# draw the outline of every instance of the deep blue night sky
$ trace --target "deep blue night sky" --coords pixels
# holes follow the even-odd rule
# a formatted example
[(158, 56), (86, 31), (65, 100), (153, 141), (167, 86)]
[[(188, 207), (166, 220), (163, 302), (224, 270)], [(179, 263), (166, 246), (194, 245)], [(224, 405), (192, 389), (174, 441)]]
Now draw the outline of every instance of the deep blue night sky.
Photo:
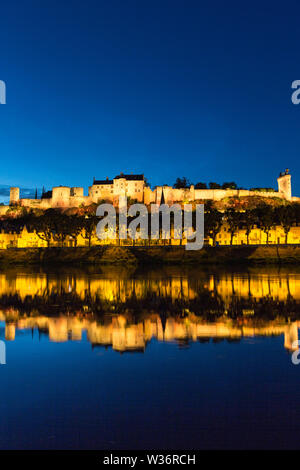
[(292, 171), (293, 194), (300, 196), (300, 105), (296, 106), (291, 103), (291, 82), (300, 78), (300, 7), (299, 2), (246, 2), (218, 1), (214, 2), (163, 0), (132, 0), (15, 1), (1, 3), (0, 53), (0, 78), (7, 84), (7, 105), (0, 105), (0, 143), (1, 169), (0, 186), (17, 185), (27, 188), (58, 185), (89, 186), (93, 178), (112, 177), (121, 172), (144, 173), (151, 184), (173, 184), (177, 176), (185, 176), (195, 183), (199, 181), (235, 181), (242, 187), (275, 186), (279, 171), (287, 167)]

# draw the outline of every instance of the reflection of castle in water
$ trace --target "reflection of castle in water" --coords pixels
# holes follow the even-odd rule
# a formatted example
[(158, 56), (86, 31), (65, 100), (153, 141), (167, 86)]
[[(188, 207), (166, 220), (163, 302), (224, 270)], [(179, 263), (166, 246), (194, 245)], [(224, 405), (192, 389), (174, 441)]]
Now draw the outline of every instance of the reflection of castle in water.
[[(284, 347), (292, 351), (294, 342), (298, 340), (298, 329), (300, 322), (283, 323), (271, 322), (258, 325), (247, 323), (236, 323), (230, 320), (211, 323), (202, 323), (200, 318), (193, 318), (193, 314), (184, 319), (174, 318), (167, 318), (164, 326), (159, 314), (153, 314), (136, 323), (130, 323), (129, 319), (122, 315), (107, 317), (102, 325), (90, 318), (78, 317), (61, 317), (57, 318), (42, 317), (16, 318), (14, 322), (7, 322), (5, 326), (5, 340), (15, 340), (16, 330), (36, 329), (48, 333), (50, 341), (63, 342), (70, 340), (80, 341), (84, 332), (86, 331), (88, 340), (94, 345), (110, 346), (118, 352), (144, 350), (148, 342), (153, 338), (162, 341), (171, 342), (175, 341), (181, 344), (197, 341), (222, 340), (222, 339), (237, 340), (248, 337), (284, 335)], [(0, 319), (6, 321), (6, 315), (2, 313)]]
[[(267, 299), (273, 302), (282, 302), (293, 301), (295, 305), (300, 304), (300, 276), (296, 274), (274, 273), (263, 273), (235, 275), (228, 273), (209, 274), (199, 271), (188, 271), (185, 276), (172, 267), (161, 272), (151, 272), (146, 275), (131, 276), (127, 273), (112, 272), (89, 275), (79, 273), (63, 275), (59, 277), (43, 273), (34, 275), (10, 273), (0, 274), (0, 321), (5, 321), (5, 339), (15, 340), (16, 330), (37, 329), (48, 334), (51, 341), (60, 342), (71, 340), (80, 340), (85, 331), (88, 339), (93, 345), (109, 346), (118, 351), (130, 351), (143, 350), (148, 342), (153, 338), (162, 341), (176, 341), (183, 344), (193, 341), (219, 340), (223, 339), (236, 340), (246, 337), (278, 335), (284, 335), (284, 346), (288, 349), (292, 349), (292, 343), (298, 340), (298, 319), (277, 316), (273, 318), (258, 318), (251, 309), (242, 309), (244, 300), (258, 306)], [(197, 306), (201, 304), (203, 295), (207, 296), (207, 292), (211, 299), (217, 299), (222, 308), (218, 314), (218, 318), (205, 318), (197, 312)], [(39, 306), (41, 299), (46, 305), (52, 295), (56, 295), (56, 308), (51, 315)], [(108, 310), (98, 317), (90, 306), (104, 301)], [(142, 308), (138, 315), (134, 315), (126, 303), (133, 298)], [(238, 317), (232, 318), (228, 309), (232, 308), (233, 299), (240, 299)], [(77, 296), (76, 306), (70, 302), (68, 312), (64, 303), (65, 295)], [(172, 305), (184, 300), (181, 311), (171, 309)], [(122, 312), (113, 312), (116, 303), (123, 308)], [(90, 304), (87, 299), (94, 299), (94, 303)], [(148, 304), (149, 298), (156, 301)], [(26, 305), (27, 311), (22, 309)]]

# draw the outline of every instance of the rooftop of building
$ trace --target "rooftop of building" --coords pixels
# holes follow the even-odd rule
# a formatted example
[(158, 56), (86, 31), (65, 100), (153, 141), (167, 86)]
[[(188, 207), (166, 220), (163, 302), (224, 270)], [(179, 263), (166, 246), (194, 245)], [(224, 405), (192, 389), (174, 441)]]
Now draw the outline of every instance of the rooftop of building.
[(93, 185), (102, 185), (109, 184), (109, 185), (113, 184), (113, 180), (109, 180), (108, 178), (104, 180), (95, 180), (94, 178)]
[(113, 179), (120, 179), (122, 178), (128, 180), (139, 181), (143, 181), (144, 179), (144, 174), (126, 174), (120, 173), (120, 175), (118, 175)]
[(107, 184), (111, 185), (115, 179), (124, 179), (130, 181), (144, 181), (144, 174), (123, 174), (122, 171), (119, 175), (115, 176), (116, 177), (112, 180), (111, 180), (107, 177), (106, 179), (102, 180), (96, 180), (94, 177), (93, 184), (94, 185), (103, 185)]

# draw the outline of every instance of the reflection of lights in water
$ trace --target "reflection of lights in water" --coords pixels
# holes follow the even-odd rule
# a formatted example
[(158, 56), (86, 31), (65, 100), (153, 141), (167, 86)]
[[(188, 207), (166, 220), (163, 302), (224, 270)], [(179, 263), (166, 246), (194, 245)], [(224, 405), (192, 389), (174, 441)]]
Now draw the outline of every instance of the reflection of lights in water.
[[(257, 336), (284, 335), (284, 347), (292, 351), (292, 344), (298, 337), (298, 321), (288, 323), (284, 318), (269, 320), (263, 317), (258, 320), (256, 308), (267, 308), (267, 302), (274, 302), (275, 308), (279, 301), (284, 306), (290, 298), (300, 308), (300, 275), (279, 273), (232, 274), (227, 272), (214, 274), (207, 274), (198, 270), (186, 269), (187, 274), (183, 275), (175, 268), (164, 267), (145, 276), (141, 275), (133, 278), (126, 270), (119, 271), (109, 268), (107, 275), (88, 275), (77, 273), (68, 275), (60, 275), (59, 279), (52, 275), (40, 274), (35, 275), (21, 274), (16, 275), (4, 273), (0, 274), (0, 306), (2, 297), (19, 296), (18, 304), (4, 305), (4, 309), (0, 312), (0, 318), (6, 321), (5, 328), (5, 336), (7, 340), (15, 340), (16, 330), (36, 328), (48, 334), (51, 341), (62, 342), (70, 340), (82, 341), (82, 333), (86, 332), (88, 341), (95, 345), (111, 346), (118, 351), (143, 350), (151, 339), (188, 346), (189, 342), (221, 341), (225, 339), (232, 341), (246, 340), (249, 344), (253, 344)], [(55, 310), (51, 310), (51, 317), (39, 315), (38, 300), (43, 306), (55, 294)], [(103, 305), (102, 312), (112, 312), (97, 318), (89, 299), (97, 299), (97, 306)], [(199, 313), (210, 313), (212, 322), (200, 317)], [(230, 318), (233, 307), (238, 309), (238, 319)], [(28, 311), (29, 295), (34, 300), (32, 310)], [(22, 314), (22, 303), (26, 299), (26, 317)], [(68, 316), (63, 316), (62, 306), (68, 305)], [(57, 297), (57, 291), (62, 295), (72, 295), (68, 299)], [(135, 308), (138, 313), (133, 318), (131, 310)], [(119, 311), (126, 312), (121, 315), (113, 313)], [(213, 318), (212, 313), (222, 318)], [(72, 310), (73, 300), (76, 307)]]
[(48, 332), (50, 342), (82, 341), (82, 333), (86, 332), (88, 341), (94, 345), (103, 346), (110, 346), (117, 351), (144, 350), (147, 344), (153, 339), (170, 344), (176, 343), (181, 347), (188, 347), (190, 342), (212, 342), (217, 343), (224, 340), (235, 341), (245, 340), (249, 344), (255, 344), (257, 338), (284, 335), (284, 348), (293, 351), (292, 345), (298, 340), (298, 329), (300, 325), (300, 321), (290, 323), (266, 322), (261, 326), (236, 326), (232, 320), (227, 320), (211, 323), (204, 323), (202, 318), (195, 318), (187, 325), (184, 318), (167, 318), (164, 329), (160, 315), (151, 313), (151, 315), (143, 315), (143, 319), (137, 323), (129, 316), (120, 315), (106, 316), (102, 318), (104, 325), (97, 322), (92, 318), (80, 318), (75, 316), (55, 318), (42, 316), (38, 317), (17, 318), (14, 322), (5, 324), (5, 340), (15, 341), (16, 330), (36, 329)]
[[(73, 281), (74, 276), (67, 276), (61, 280), (61, 287), (70, 293), (75, 290), (78, 295), (83, 296), (87, 290), (92, 296), (97, 295), (103, 299), (112, 300), (117, 298), (123, 301), (134, 292), (136, 298), (142, 298), (146, 292), (175, 299), (193, 299), (199, 289), (207, 289), (222, 297), (226, 308), (233, 295), (239, 298), (248, 298), (250, 293), (252, 298), (259, 299), (270, 296), (279, 300), (285, 300), (290, 295), (296, 300), (300, 300), (300, 276), (296, 274), (287, 275), (281, 274), (276, 275), (258, 274), (249, 276), (245, 275), (233, 275), (226, 273), (219, 276), (208, 275), (206, 279), (195, 276), (182, 277), (169, 275), (166, 282), (163, 273), (160, 279), (135, 279), (110, 276), (109, 278), (91, 277), (80, 275), (76, 276), (76, 285)], [(58, 280), (54, 277), (50, 277), (45, 274), (39, 274), (35, 276), (21, 275), (8, 279), (3, 272), (0, 276), (0, 295), (18, 293), (23, 300), (29, 292), (33, 295), (41, 293), (47, 289), (51, 292), (58, 288)]]

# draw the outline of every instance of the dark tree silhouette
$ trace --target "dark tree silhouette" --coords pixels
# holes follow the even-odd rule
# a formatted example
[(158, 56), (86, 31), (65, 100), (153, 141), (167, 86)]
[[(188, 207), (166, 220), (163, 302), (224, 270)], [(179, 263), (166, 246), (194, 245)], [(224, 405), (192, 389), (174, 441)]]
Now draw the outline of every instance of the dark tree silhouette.
[(222, 186), (222, 189), (237, 189), (237, 184), (234, 182), (224, 182)]
[(242, 213), (241, 214), (241, 222), (244, 227), (245, 227), (247, 240), (247, 244), (249, 244), (249, 236), (257, 220), (257, 218), (255, 213), (253, 210), (249, 209)]
[(195, 189), (207, 189), (207, 184), (202, 182), (198, 182), (197, 184), (196, 182)]
[(173, 187), (176, 189), (182, 189), (189, 188), (191, 184), (189, 180), (185, 177), (181, 177), (183, 178), (177, 178), (175, 183)]
[(87, 240), (88, 240), (88, 246), (91, 247), (91, 240), (96, 228), (97, 223), (99, 219), (94, 215), (90, 215), (83, 218), (82, 223), (83, 230), (82, 231), (82, 237)]
[(231, 236), (230, 239), (230, 245), (232, 245), (234, 236), (238, 230), (241, 223), (241, 212), (237, 211), (232, 208), (228, 208), (227, 210), (226, 208), (225, 215), (226, 221), (228, 225), (228, 230)]
[(217, 183), (213, 182), (210, 182), (209, 184), (209, 188), (212, 189), (221, 189), (221, 185)]
[(292, 226), (296, 221), (295, 212), (292, 205), (287, 205), (289, 206), (280, 206), (275, 209), (275, 214), (276, 222), (280, 224), (283, 228), (285, 235), (285, 242), (287, 245), (288, 241), (288, 235), (290, 231)]
[(214, 247), (216, 244), (216, 237), (217, 235), (220, 231), (222, 224), (223, 214), (216, 209), (210, 206), (208, 206), (204, 216), (204, 224), (205, 236), (208, 237), (212, 238), (213, 244)]
[(255, 212), (258, 224), (266, 234), (267, 238), (266, 240), (266, 244), (270, 243), (269, 242), (269, 234), (272, 228), (276, 226), (275, 212), (271, 206), (265, 203), (261, 203), (261, 204), (255, 208)]

